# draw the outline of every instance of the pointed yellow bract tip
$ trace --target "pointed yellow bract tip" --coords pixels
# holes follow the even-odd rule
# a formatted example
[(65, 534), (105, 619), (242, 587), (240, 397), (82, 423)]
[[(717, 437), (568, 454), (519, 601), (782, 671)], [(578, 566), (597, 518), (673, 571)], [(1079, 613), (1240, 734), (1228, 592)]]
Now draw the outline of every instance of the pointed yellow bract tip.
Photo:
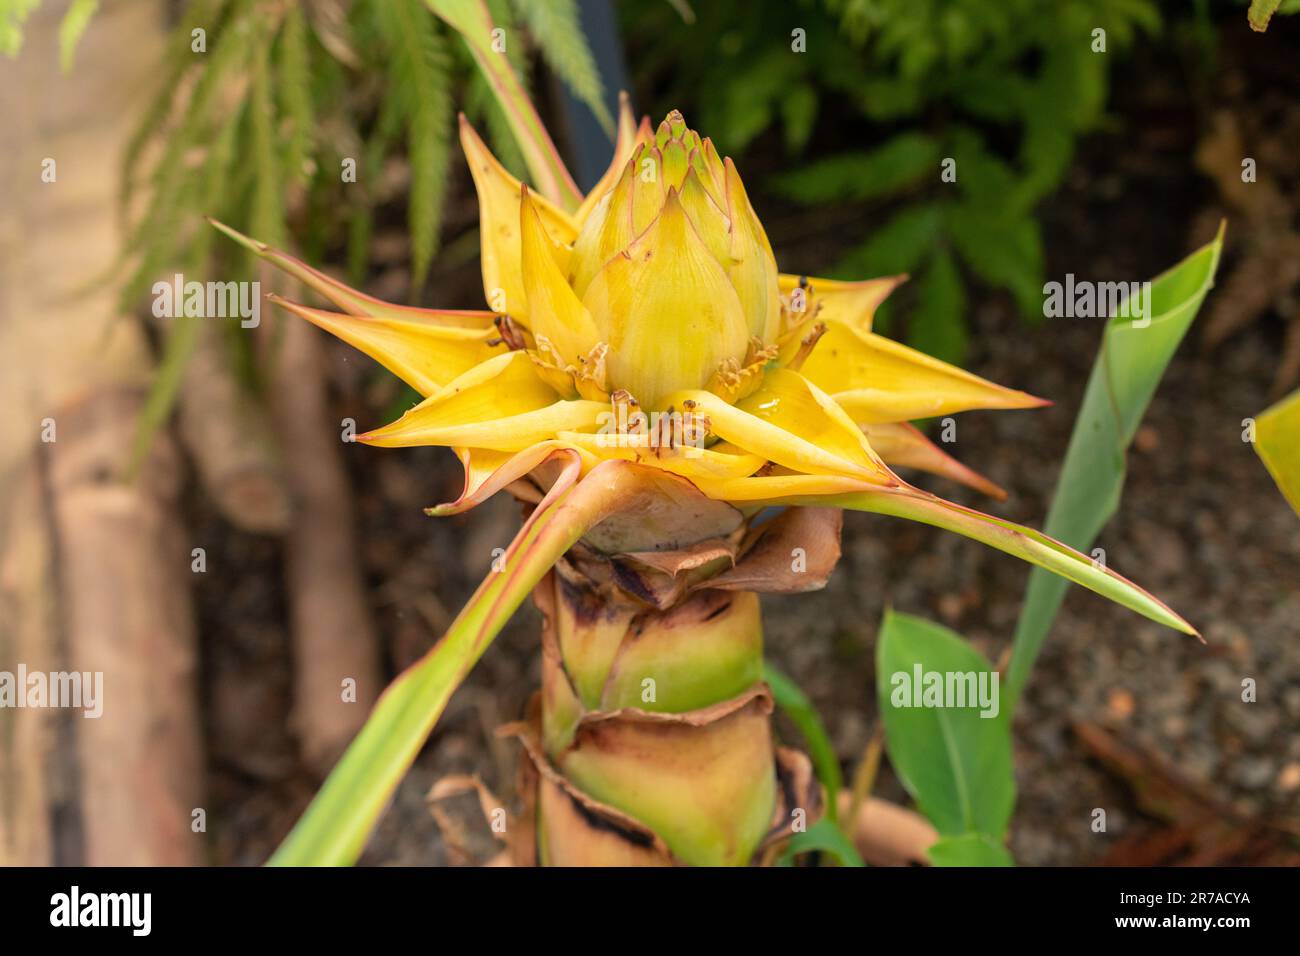
[[(478, 195), (480, 215), (480, 246), (484, 296), (491, 310), (528, 324), (528, 309), (522, 274), (522, 238), (520, 233), (521, 199), (523, 184), (509, 173), (492, 154), (473, 128), (462, 116), (460, 126), (460, 139)], [(554, 241), (567, 247), (573, 243), (578, 233), (577, 223), (565, 212), (538, 194), (532, 199), (548, 234)]]
[(327, 311), (304, 306), (272, 293), (267, 295), (268, 300), (341, 339), (377, 361), (425, 397), (435, 393), (452, 380), (501, 352), (503, 346), (492, 327), (470, 328), (450, 322), (440, 324), (435, 313), (407, 317), (359, 316)]
[(564, 366), (578, 364), (601, 341), (596, 325), (566, 279), (562, 269), (568, 262), (569, 250), (552, 239), (545, 229), (527, 185), (521, 190), (520, 227), (522, 239), (521, 271), (531, 328), (537, 339), (545, 338), (558, 354)]

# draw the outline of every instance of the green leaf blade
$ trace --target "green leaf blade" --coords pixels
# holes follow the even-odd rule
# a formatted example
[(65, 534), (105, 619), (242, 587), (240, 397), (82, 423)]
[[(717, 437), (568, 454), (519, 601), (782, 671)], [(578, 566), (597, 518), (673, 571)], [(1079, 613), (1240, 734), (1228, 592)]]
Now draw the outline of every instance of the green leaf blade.
[(793, 834), (778, 864), (782, 866), (792, 865), (793, 857), (810, 852), (825, 852), (834, 857), (842, 867), (865, 867), (864, 862), (854, 846), (838, 825), (829, 820), (821, 820), (804, 832)]
[(384, 691), (368, 719), (302, 817), (268, 863), (279, 866), (340, 866), (355, 863), (380, 815), (433, 728), (453, 693), (517, 608), (562, 554), (606, 514), (611, 504), (609, 472), (596, 469), (575, 486), (576, 458), (567, 477), (562, 477), (530, 517), (507, 550), (501, 572), (491, 572), (439, 642), (422, 659), (405, 671)]
[(810, 700), (795, 682), (769, 662), (764, 663), (764, 679), (771, 689), (776, 703), (786, 714), (804, 737), (816, 775), (827, 792), (827, 819), (835, 823), (838, 815), (837, 796), (843, 787), (840, 765), (822, 719)]
[[(1044, 528), (1045, 532), (1076, 549), (1088, 549), (1117, 508), (1126, 474), (1125, 455), (1160, 380), (1213, 283), (1223, 241), (1222, 226), (1215, 239), (1151, 282), (1150, 313), (1145, 318), (1114, 316), (1108, 321), (1100, 352), (1088, 383)], [(1008, 672), (1009, 699), (1014, 706), (1068, 589), (1064, 581), (1035, 570), (1031, 575)]]
[[(1005, 833), (1016, 798), (1009, 721), (1001, 700), (995, 672), (987, 660), (954, 632), (919, 618), (887, 611), (877, 643), (877, 693), (891, 764), (923, 813), (945, 837), (977, 832), (1000, 840)], [(979, 706), (916, 706), (921, 688), (914, 687), (918, 668), (924, 682), (926, 674), (938, 674), (946, 683), (948, 675), (971, 674), (993, 692), (992, 705), (983, 712)]]
[(635, 492), (642, 477), (626, 462), (603, 462), (576, 482), (580, 461), (572, 451), (562, 451), (563, 472), (507, 549), (499, 570), (490, 573), (433, 649), (391, 683), (311, 804), (268, 863), (274, 866), (346, 866), (355, 861), (388, 802), (456, 689), (530, 592), (565, 552)]
[(959, 836), (942, 838), (926, 850), (930, 860), (935, 867), (1013, 867), (1015, 863), (1009, 851), (1002, 845), (983, 834), (972, 833)]
[(1195, 635), (1196, 630), (1165, 604), (1129, 580), (1042, 532), (1001, 519), (907, 486), (895, 489), (876, 487), (819, 499), (783, 499), (779, 503), (814, 503), (905, 518), (957, 533), (1019, 558), (1091, 590), (1150, 619), (1184, 633)]

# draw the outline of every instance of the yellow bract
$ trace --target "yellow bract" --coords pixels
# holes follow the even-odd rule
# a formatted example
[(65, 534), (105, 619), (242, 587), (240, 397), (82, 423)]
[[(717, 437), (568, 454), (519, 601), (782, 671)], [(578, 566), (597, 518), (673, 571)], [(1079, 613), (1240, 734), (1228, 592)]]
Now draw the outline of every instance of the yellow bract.
[(311, 308), (272, 296), (272, 300), (374, 358), (424, 396), (431, 395), (452, 380), (502, 351), (504, 346), (494, 328), (488, 322), (478, 329), (442, 324), (434, 317), (412, 315), (402, 318), (387, 318), (380, 316), (354, 316)]
[(647, 409), (662, 409), (662, 399), (676, 389), (702, 387), (726, 358), (741, 359), (747, 349), (748, 331), (743, 307), (724, 270), (710, 253), (685, 214), (675, 190), (670, 190), (662, 211), (653, 224), (623, 252), (615, 256), (593, 280), (583, 299), (609, 348), (610, 387), (626, 389)]
[(553, 241), (544, 226), (532, 196), (525, 187), (521, 204), (522, 276), (532, 331), (539, 342), (543, 337), (550, 342), (554, 353), (566, 364), (576, 364), (598, 344), (601, 337), (591, 315), (565, 279), (559, 263), (568, 259), (567, 250)]
[(629, 161), (608, 193), (596, 204), (583, 224), (575, 241), (570, 262), (570, 282), (576, 294), (582, 296), (595, 276), (605, 264), (627, 247), (635, 237), (631, 205), (635, 164)]
[(648, 121), (636, 122), (624, 103), (611, 166), (571, 216), (512, 177), (462, 118), (461, 139), (479, 197), (483, 285), (490, 312), (443, 312), (388, 305), (357, 292), (292, 258), (225, 228), (226, 232), (347, 310), (348, 315), (279, 302), (375, 358), (426, 397), (396, 422), (361, 436), (361, 441), (386, 446), (433, 444), (456, 448), (469, 475), (465, 495), (447, 509), (460, 510), (526, 473), (558, 447), (577, 450), (585, 471), (607, 458), (645, 462), (694, 481), (709, 494), (754, 501), (762, 489), (844, 491), (846, 482), (897, 488), (889, 463), (931, 471), (995, 494), (1001, 490), (945, 455), (906, 421), (969, 409), (1030, 407), (1042, 401), (1004, 388), (870, 332), (875, 310), (905, 276), (850, 282), (782, 275), (735, 166), (673, 112), (653, 131)]
[(768, 374), (760, 389), (733, 406), (707, 391), (680, 392), (672, 396), (673, 404), (681, 406), (690, 402), (708, 419), (711, 431), (734, 444), (795, 471), (818, 474), (849, 476), (874, 483), (892, 483), (892, 476), (867, 443), (866, 437), (831, 399), (796, 372), (778, 369)]
[(811, 280), (807, 277), (781, 274), (779, 278), (779, 291), (790, 299), (792, 312), (803, 314), (815, 314), (821, 321), (840, 321), (866, 332), (871, 330), (875, 311), (891, 292), (909, 277), (903, 275), (853, 282), (819, 279)]
[[(522, 184), (505, 170), (462, 116), (460, 126), (460, 138), (479, 197), (481, 265), (485, 298), (492, 311), (509, 315), (527, 324), (528, 314), (522, 276), (522, 247), (520, 231)], [(535, 196), (534, 202), (550, 236), (567, 250), (577, 236), (577, 224), (564, 212), (540, 196)]]
[(766, 343), (775, 341), (780, 331), (781, 305), (776, 262), (767, 237), (751, 206), (734, 164), (728, 158), (725, 162), (727, 210), (730, 226), (730, 257), (728, 272), (745, 308), (751, 334)]
[(829, 321), (826, 333), (802, 365), (801, 372), (833, 396), (839, 405), (859, 424), (887, 423), (943, 415), (978, 408), (1027, 408), (1049, 404), (1024, 392), (1007, 389), (882, 336), (840, 321)]
[(560, 432), (594, 427), (606, 405), (588, 401), (562, 401), (538, 376), (532, 363), (523, 352), (513, 351), (490, 359), (462, 375), (390, 425), (357, 437), (362, 442), (389, 447), (424, 445), (468, 446), (503, 451), (521, 451)]
[(571, 216), (511, 177), (464, 122), (461, 137), (479, 195), (484, 289), (490, 312), (454, 312), (390, 305), (353, 290), (298, 260), (217, 224), (228, 235), (346, 311), (346, 315), (275, 301), (374, 357), (426, 397), (397, 421), (358, 438), (382, 446), (441, 445), (455, 449), (467, 472), (464, 493), (432, 514), (459, 513), (527, 475), (546, 485), (548, 464), (560, 454), (576, 478), (629, 461), (651, 467), (637, 473), (684, 479), (707, 497), (749, 512), (774, 504), (843, 507), (902, 516), (966, 535), (1063, 575), (1169, 626), (1192, 632), (1191, 626), (1129, 581), (1036, 532), (934, 497), (896, 477), (890, 465), (932, 472), (999, 497), (1002, 490), (932, 445), (909, 421), (982, 408), (1027, 408), (1047, 403), (1026, 393), (1002, 387), (872, 332), (873, 313), (904, 276), (849, 282), (779, 274), (771, 248), (733, 165), (673, 112), (652, 135), (648, 122), (636, 126), (624, 105), (613, 164)]

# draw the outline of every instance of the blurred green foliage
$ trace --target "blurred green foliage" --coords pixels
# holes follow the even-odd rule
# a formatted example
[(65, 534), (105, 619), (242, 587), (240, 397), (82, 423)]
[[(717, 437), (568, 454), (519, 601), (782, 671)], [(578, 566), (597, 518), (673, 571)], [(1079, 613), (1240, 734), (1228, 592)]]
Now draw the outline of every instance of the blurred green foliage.
[(861, 203), (884, 218), (835, 265), (834, 274), (848, 279), (907, 271), (917, 282), (907, 336), (912, 345), (950, 361), (961, 361), (968, 340), (963, 311), (970, 278), (1011, 293), (1026, 320), (1042, 317), (1043, 253), (1035, 206), (1061, 183), (1080, 135), (1102, 121), (1110, 71), (1140, 32), (1155, 32), (1161, 24), (1155, 0), (805, 0), (783, 4), (717, 0), (694, 3), (684, 25), (681, 7), (658, 0), (630, 0), (622, 5), (625, 34), (635, 48), (630, 58), (646, 85), (665, 90), (726, 153), (740, 155), (768, 130), (777, 130), (789, 156), (802, 161), (763, 186), (813, 208)]
[[(99, 6), (99, 0), (71, 0), (62, 17), (59, 30), (59, 50), (61, 66), (65, 73), (71, 70), (76, 47)], [(15, 57), (21, 51), (23, 40), (23, 28), (29, 16), (39, 8), (41, 0), (0, 0), (0, 55)]]
[[(353, 282), (362, 284), (371, 264), (376, 210), (406, 196), (412, 299), (418, 297), (437, 249), (452, 162), (460, 162), (453, 124), (457, 106), (484, 128), (503, 163), (519, 175), (524, 165), (504, 115), (462, 41), (448, 31), (422, 0), (192, 0), (184, 5), (169, 35), (152, 102), (126, 150), (122, 172), (122, 208), (130, 230), (123, 264), (122, 309), (133, 309), (156, 281), (176, 271), (228, 281), (255, 275), (255, 255), (216, 240), (204, 217), (214, 217), (270, 245), (299, 249), (309, 261), (325, 261), (327, 249), (343, 246)], [(505, 52), (526, 84), (531, 63), (540, 54), (577, 96), (606, 118), (602, 84), (578, 22), (576, 0), (487, 0), (494, 21), (504, 32)], [(135, 459), (140, 459), (169, 413), (198, 336), (196, 321), (170, 323), (160, 365), (141, 423)], [(231, 335), (230, 345), (244, 381), (253, 378), (248, 336)]]
[[(195, 0), (185, 5), (169, 39), (155, 99), (128, 150), (123, 171), (123, 207), (130, 209), (135, 188), (143, 183), (148, 198), (143, 213), (133, 219), (131, 279), (124, 290), (127, 302), (136, 301), (165, 268), (182, 265), (196, 272), (210, 266), (214, 236), (201, 217), (214, 216), (268, 243), (284, 244), (290, 231), (313, 259), (345, 232), (350, 272), (360, 281), (368, 267), (375, 207), (406, 192), (413, 295), (419, 291), (437, 247), (445, 193), (454, 158), (454, 103), (459, 103), (473, 122), (482, 122), (505, 163), (519, 171), (522, 165), (504, 118), (463, 44), (444, 27), (421, 0), (354, 0), (350, 3), (265, 0)], [(565, 67), (557, 72), (581, 99), (604, 111), (602, 85), (578, 25), (575, 0), (490, 0), (493, 19), (505, 31), (506, 53), (524, 77), (535, 54)], [(404, 156), (408, 178), (394, 174), (389, 161)]]
[(1250, 0), (1250, 6), (1248, 12), (1248, 19), (1252, 29), (1258, 32), (1265, 32), (1274, 14), (1292, 15), (1300, 11), (1300, 0)]

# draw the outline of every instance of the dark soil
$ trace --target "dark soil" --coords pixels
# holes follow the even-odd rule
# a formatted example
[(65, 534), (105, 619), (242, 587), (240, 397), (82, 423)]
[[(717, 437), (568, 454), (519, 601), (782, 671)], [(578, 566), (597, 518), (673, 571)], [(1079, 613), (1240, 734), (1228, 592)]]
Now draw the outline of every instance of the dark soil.
[[(1122, 778), (1092, 759), (1071, 726), (1079, 721), (1108, 725), (1119, 739), (1178, 771), (1197, 798), (1225, 803), (1246, 818), (1300, 818), (1300, 524), (1241, 435), (1244, 420), (1264, 410), (1283, 335), (1281, 319), (1268, 315), (1210, 355), (1198, 352), (1192, 335), (1175, 357), (1135, 445), (1120, 513), (1100, 537), (1110, 565), (1165, 599), (1202, 630), (1206, 644), (1165, 629), (1079, 589), (1072, 590), (1043, 653), (1015, 722), (1019, 797), (1010, 844), (1019, 863), (1044, 865), (1101, 862), (1133, 834), (1156, 827)], [(764, 600), (770, 656), (814, 698), (850, 771), (875, 726), (873, 655), (878, 622), (886, 605), (937, 620), (965, 635), (996, 661), (1008, 650), (1029, 570), (1022, 563), (957, 536), (884, 517), (853, 515), (846, 520), (843, 561), (824, 592)], [(316, 786), (297, 763), (287, 728), (290, 671), (276, 542), (235, 535), (195, 500), (192, 523), (237, 575), (208, 575), (199, 588), (216, 862), (250, 864), (266, 858)], [(1042, 208), (1049, 276), (1151, 277), (1211, 236), (1193, 233), (1218, 196), (1191, 164), (1202, 114), (1187, 90), (1203, 83), (1178, 60), (1138, 63), (1114, 96), (1114, 129), (1087, 140), (1063, 189)], [(390, 666), (395, 673), (433, 644), (518, 526), (518, 507), (504, 495), (462, 518), (430, 520), (419, 509), (455, 497), (461, 480), (452, 454), (438, 449), (379, 450), (345, 445), (359, 504), (362, 560)], [(984, 376), (1055, 400), (1048, 410), (962, 415), (954, 453), (1010, 491), (1003, 506), (933, 480), (918, 483), (948, 497), (1032, 526), (1041, 526), (1101, 332), (1099, 320), (1059, 319), (1033, 329), (1018, 321), (1002, 295), (971, 294), (972, 352), (966, 366)], [(493, 736), (493, 727), (517, 716), (538, 680), (538, 614), (529, 606), (508, 626), (455, 697), (364, 855), (368, 863), (441, 864), (461, 861), (447, 850), (423, 802), (431, 782), (450, 772), (477, 771), (498, 792), (509, 793), (519, 753)], [(337, 346), (339, 412), (366, 426), (383, 418), (403, 395), (350, 350)], [(463, 257), (434, 277), (436, 299), (444, 305), (477, 305), (475, 262)], [(825, 244), (786, 245), (774, 230), (779, 257), (789, 269), (815, 271)], [(470, 220), (474, 210), (462, 183), (451, 229)], [(469, 848), (485, 857), (492, 847), (484, 826), (475, 824)], [(876, 221), (868, 215), (844, 228), (856, 239)], [(879, 791), (902, 801), (902, 790), (886, 772)], [(1258, 702), (1241, 701), (1244, 678), (1257, 681)], [(1107, 832), (1091, 830), (1094, 808), (1107, 810)], [(453, 806), (469, 822), (477, 812), (468, 798)], [(401, 283), (401, 275), (379, 276), (376, 292)]]

